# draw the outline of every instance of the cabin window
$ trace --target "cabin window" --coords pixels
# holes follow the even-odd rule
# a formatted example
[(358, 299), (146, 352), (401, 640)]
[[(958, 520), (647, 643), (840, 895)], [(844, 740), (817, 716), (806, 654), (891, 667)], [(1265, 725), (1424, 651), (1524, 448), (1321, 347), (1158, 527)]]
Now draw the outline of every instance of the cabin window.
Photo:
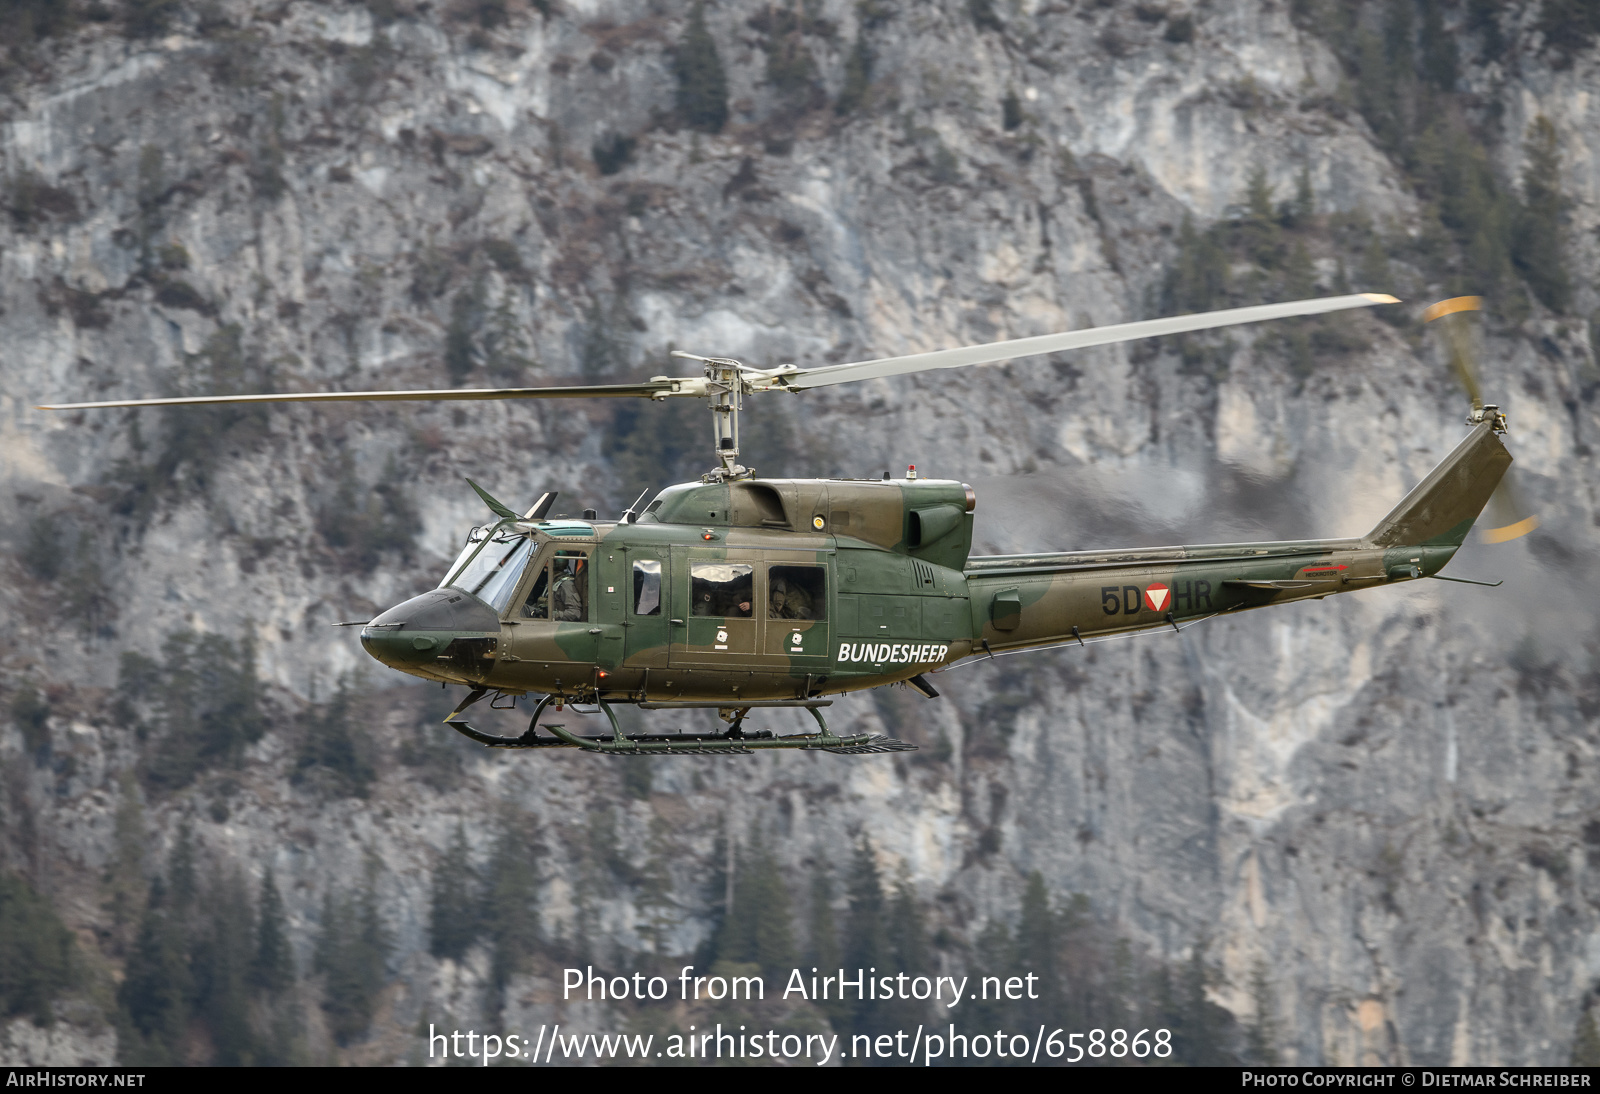
[(826, 618), (825, 569), (819, 566), (772, 565), (768, 573), (768, 617), (774, 619), (791, 619), (822, 620)]
[(636, 560), (633, 564), (633, 613), (642, 616), (655, 616), (661, 613), (661, 562), (657, 560)]
[(691, 564), (691, 615), (731, 618), (748, 618), (752, 616), (753, 579), (753, 566), (746, 564), (710, 562), (696, 562)]

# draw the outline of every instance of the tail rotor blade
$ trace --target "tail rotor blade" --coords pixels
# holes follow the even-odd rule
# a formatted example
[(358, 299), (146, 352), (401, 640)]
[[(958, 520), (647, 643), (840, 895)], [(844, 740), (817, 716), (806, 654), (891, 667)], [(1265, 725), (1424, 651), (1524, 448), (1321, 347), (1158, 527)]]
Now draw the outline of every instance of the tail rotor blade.
[(1484, 404), (1471, 344), (1471, 334), (1466, 317), (1467, 313), (1481, 310), (1481, 297), (1467, 296), (1448, 299), (1431, 305), (1423, 314), (1424, 323), (1444, 320), (1443, 331), (1453, 370), (1469, 397), (1474, 411), (1481, 410)]
[(1525, 503), (1522, 492), (1518, 490), (1512, 468), (1507, 473), (1491, 497), (1485, 511), (1485, 524), (1481, 532), (1482, 541), (1489, 544), (1507, 542), (1528, 534), (1539, 527), (1540, 519)]

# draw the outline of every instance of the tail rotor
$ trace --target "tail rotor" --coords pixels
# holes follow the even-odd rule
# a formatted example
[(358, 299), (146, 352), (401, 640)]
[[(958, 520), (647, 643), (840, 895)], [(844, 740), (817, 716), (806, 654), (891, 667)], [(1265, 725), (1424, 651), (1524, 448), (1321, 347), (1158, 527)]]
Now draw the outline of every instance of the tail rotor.
[[(1438, 323), (1453, 370), (1472, 404), (1467, 423), (1475, 425), (1488, 420), (1493, 421), (1496, 432), (1506, 432), (1506, 418), (1498, 406), (1484, 403), (1474, 349), (1470, 314), (1481, 310), (1482, 300), (1474, 295), (1440, 301), (1427, 308), (1423, 315), (1424, 323)], [(1509, 468), (1489, 501), (1485, 511), (1485, 525), (1480, 532), (1483, 542), (1491, 544), (1505, 542), (1525, 535), (1539, 527), (1540, 519), (1525, 502), (1525, 493), (1517, 487), (1513, 468)]]

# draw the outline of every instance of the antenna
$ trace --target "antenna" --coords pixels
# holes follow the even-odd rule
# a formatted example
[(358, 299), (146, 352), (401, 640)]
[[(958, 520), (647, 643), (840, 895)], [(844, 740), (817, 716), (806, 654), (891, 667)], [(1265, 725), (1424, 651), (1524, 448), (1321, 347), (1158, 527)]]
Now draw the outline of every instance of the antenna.
[(619, 520), (626, 523), (635, 523), (637, 520), (636, 509), (650, 488), (646, 487), (631, 505), (624, 511)]

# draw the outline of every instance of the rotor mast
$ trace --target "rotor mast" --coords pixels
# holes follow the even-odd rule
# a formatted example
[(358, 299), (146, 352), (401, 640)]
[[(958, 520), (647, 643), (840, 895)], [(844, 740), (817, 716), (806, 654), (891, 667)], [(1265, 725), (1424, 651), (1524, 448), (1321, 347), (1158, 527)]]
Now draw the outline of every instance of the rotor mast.
[(728, 481), (753, 477), (753, 472), (740, 464), (739, 419), (743, 396), (750, 385), (746, 377), (747, 366), (734, 359), (706, 357), (675, 350), (670, 356), (704, 363), (704, 390), (712, 416), (714, 452), (718, 463), (702, 478), (709, 482)]

